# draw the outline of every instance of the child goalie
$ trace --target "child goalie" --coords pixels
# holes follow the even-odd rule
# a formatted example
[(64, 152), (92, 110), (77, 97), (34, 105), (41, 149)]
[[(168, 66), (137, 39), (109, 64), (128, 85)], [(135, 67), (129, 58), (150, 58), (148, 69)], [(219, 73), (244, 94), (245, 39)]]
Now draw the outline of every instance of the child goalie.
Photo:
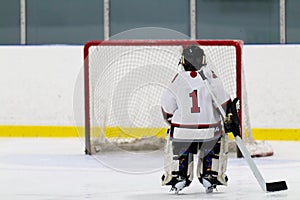
[(226, 186), (228, 179), (226, 175), (228, 147), (228, 137), (226, 133), (230, 131), (228, 124), (224, 127), (224, 121), (221, 117), (204, 82), (199, 73), (200, 72), (204, 74), (211, 86), (219, 101), (228, 115), (230, 113), (231, 101), (230, 97), (225, 90), (221, 81), (215, 73), (206, 67), (206, 57), (203, 49), (196, 45), (191, 45), (183, 49), (182, 54), (179, 64), (183, 66), (184, 70), (178, 73), (163, 94), (161, 100), (161, 105), (164, 118), (170, 125), (167, 135), (167, 140), (164, 152), (164, 173), (162, 177), (162, 185), (171, 186), (171, 190), (177, 194), (184, 188), (190, 185), (194, 176), (194, 154), (198, 159), (196, 173), (197, 178), (204, 187), (207, 193), (213, 192), (217, 185), (222, 185)]

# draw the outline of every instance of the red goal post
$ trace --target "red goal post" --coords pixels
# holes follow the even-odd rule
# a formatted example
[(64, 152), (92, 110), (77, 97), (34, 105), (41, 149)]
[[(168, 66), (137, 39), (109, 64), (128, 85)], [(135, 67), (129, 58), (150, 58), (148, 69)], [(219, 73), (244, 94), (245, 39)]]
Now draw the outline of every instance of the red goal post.
[[(124, 74), (133, 69), (123, 69), (136, 64), (136, 70), (145, 67), (147, 68), (142, 70), (144, 74), (149, 73), (149, 76), (157, 77), (164, 73), (162, 71), (157, 73), (148, 66), (152, 60), (160, 60), (159, 62), (165, 62), (160, 59), (162, 52), (167, 54), (162, 56), (166, 59), (173, 56), (172, 61), (170, 60), (160, 66), (166, 66), (170, 62), (178, 62), (180, 57), (176, 57), (182, 47), (193, 44), (199, 45), (204, 48), (209, 61), (219, 66), (213, 67), (221, 77), (223, 81), (228, 82), (231, 91), (229, 92), (232, 98), (238, 97), (240, 101), (239, 115), (243, 132), (241, 138), (248, 137), (253, 140), (249, 134), (251, 127), (243, 128), (249, 119), (244, 120), (243, 118), (249, 118), (248, 110), (245, 110), (244, 102), (243, 87), (242, 51), (243, 47), (243, 41), (239, 40), (109, 40), (105, 41), (90, 41), (85, 44), (84, 49), (84, 65), (85, 125), (85, 150), (88, 155), (98, 151), (96, 145), (100, 145), (98, 149), (112, 139), (105, 136), (118, 125), (114, 120), (118, 118), (116, 121), (123, 123), (123, 119), (116, 115), (112, 117), (109, 115), (117, 113), (121, 115), (122, 111), (115, 111), (109, 98), (111, 92), (118, 90), (119, 85), (114, 83), (110, 84), (106, 83), (112, 81), (111, 72), (107, 73), (111, 68), (116, 67), (116, 73)], [(128, 131), (135, 130), (142, 122), (124, 122), (125, 126), (118, 129), (118, 133), (124, 130)], [(129, 93), (133, 90), (131, 85), (129, 89), (124, 86), (127, 82), (121, 78), (115, 81), (122, 81), (122, 91), (125, 90)], [(132, 81), (138, 84), (140, 77), (133, 77), (133, 80), (128, 78), (128, 83)], [(128, 97), (124, 93), (126, 101), (125, 108), (128, 104)], [(122, 59), (121, 65), (117, 66), (118, 59)], [(122, 102), (123, 96), (118, 96), (118, 100)], [(124, 118), (130, 118), (131, 115), (127, 113)], [(124, 143), (120, 138), (116, 143)], [(224, 67), (223, 71), (219, 70), (220, 66)], [(125, 144), (131, 143), (126, 140)], [(138, 105), (136, 102), (130, 104)], [(108, 88), (109, 88), (106, 92), (102, 92)], [(103, 106), (100, 102), (105, 102)], [(125, 107), (120, 106), (120, 110)], [(128, 124), (133, 125), (129, 128)], [(162, 80), (159, 79), (160, 85)], [(104, 98), (108, 96), (108, 100)], [(165, 80), (169, 82), (172, 80)], [(131, 136), (136, 134), (132, 133)], [(172, 54), (172, 56), (167, 55)]]

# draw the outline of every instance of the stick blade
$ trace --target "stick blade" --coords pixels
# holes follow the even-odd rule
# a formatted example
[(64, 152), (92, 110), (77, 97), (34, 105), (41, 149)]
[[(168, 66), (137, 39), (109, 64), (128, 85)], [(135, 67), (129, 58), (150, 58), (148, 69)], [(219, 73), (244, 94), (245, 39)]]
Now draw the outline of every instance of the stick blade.
[(269, 192), (273, 192), (278, 191), (285, 190), (289, 189), (287, 187), (287, 185), (285, 181), (277, 181), (279, 182), (266, 183), (266, 190)]

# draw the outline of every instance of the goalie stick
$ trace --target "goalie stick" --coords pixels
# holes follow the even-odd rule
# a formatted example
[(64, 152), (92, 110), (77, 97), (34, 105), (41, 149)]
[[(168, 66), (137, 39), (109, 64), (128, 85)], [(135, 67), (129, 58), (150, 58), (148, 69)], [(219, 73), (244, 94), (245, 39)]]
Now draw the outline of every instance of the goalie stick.
[[(287, 190), (287, 185), (285, 181), (272, 182), (266, 183), (262, 175), (253, 160), (243, 141), (240, 136), (240, 131), (238, 127), (238, 133), (233, 133), (235, 138), (235, 141), (243, 156), (246, 161), (259, 184), (263, 191), (270, 192), (278, 191), (283, 190)], [(222, 117), (224, 119), (226, 118), (226, 114), (216, 97), (212, 90), (210, 85), (202, 70), (198, 71), (199, 74), (203, 80), (210, 94), (215, 105), (218, 109), (219, 110)], [(233, 109), (233, 115), (237, 116), (236, 105), (237, 100), (236, 99), (232, 102), (234, 102)]]

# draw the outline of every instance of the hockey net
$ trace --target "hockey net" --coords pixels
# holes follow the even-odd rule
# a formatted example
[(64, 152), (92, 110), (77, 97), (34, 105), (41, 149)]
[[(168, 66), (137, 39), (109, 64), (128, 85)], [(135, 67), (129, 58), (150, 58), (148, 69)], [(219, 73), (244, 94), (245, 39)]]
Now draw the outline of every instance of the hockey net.
[[(117, 40), (108, 41), (89, 41), (84, 48), (84, 59), (85, 121), (85, 137), (86, 153), (91, 154), (111, 150), (144, 150), (157, 150), (163, 147), (166, 133), (168, 126), (163, 119), (160, 106), (160, 99), (164, 90), (178, 72), (182, 70), (180, 65), (178, 65), (183, 47), (192, 44), (200, 45), (205, 51), (208, 64), (222, 80), (225, 88), (232, 98), (240, 97), (240, 107), (239, 112), (242, 130), (242, 137), (252, 156), (266, 156), (274, 154), (272, 148), (263, 142), (255, 141), (252, 136), (248, 111), (248, 107), (244, 77), (242, 66), (242, 52), (243, 42), (238, 40)], [(237, 151), (232, 139), (229, 146), (231, 151)]]

